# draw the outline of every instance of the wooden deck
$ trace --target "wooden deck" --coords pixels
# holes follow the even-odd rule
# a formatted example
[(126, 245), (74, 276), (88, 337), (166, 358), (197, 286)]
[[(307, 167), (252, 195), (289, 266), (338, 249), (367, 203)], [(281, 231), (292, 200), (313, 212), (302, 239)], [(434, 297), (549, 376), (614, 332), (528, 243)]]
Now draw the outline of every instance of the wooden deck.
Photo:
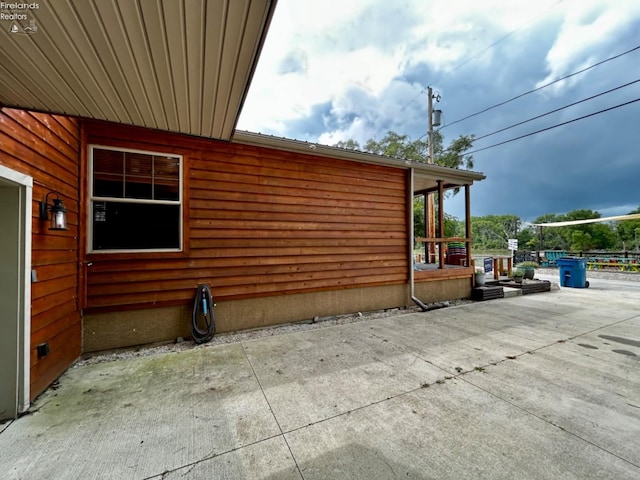
[(444, 264), (443, 268), (439, 268), (439, 264), (427, 264), (419, 263), (414, 271), (414, 278), (416, 282), (448, 279), (467, 278), (471, 278), (474, 273), (473, 267)]

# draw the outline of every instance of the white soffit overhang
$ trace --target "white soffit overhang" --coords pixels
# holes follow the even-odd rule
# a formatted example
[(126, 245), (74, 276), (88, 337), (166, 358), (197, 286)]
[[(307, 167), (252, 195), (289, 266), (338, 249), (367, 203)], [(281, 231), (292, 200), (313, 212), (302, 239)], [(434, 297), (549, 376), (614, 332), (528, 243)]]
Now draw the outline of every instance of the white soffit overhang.
[(277, 0), (47, 0), (26, 3), (21, 0), (7, 0), (0, 11), (0, 105), (109, 121), (224, 140), (231, 139)]

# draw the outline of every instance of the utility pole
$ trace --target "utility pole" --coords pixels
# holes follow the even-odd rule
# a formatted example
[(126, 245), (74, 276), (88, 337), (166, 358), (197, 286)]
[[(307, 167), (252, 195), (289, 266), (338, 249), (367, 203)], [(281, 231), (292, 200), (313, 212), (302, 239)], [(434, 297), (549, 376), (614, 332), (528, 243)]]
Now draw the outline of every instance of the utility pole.
[[(434, 124), (433, 119), (433, 99), (440, 100), (440, 95), (434, 96), (432, 88), (429, 86), (427, 90), (428, 100), (428, 164), (434, 164), (434, 147), (433, 143), (434, 138), (433, 131)], [(428, 213), (427, 217), (427, 237), (432, 238), (436, 237), (435, 230), (435, 211), (433, 193), (427, 195), (427, 204), (426, 208)], [(435, 243), (431, 241), (428, 245), (428, 258), (429, 263), (435, 263)], [(438, 121), (436, 126), (440, 124)]]
[(431, 87), (429, 86), (427, 91), (428, 97), (428, 163), (432, 164), (434, 163), (433, 134), (433, 92)]

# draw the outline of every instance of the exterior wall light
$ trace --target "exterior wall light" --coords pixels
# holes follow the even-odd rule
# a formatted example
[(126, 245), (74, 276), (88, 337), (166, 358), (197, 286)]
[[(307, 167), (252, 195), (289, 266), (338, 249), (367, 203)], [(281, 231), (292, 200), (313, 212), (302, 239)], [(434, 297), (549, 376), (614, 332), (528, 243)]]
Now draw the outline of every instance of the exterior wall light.
[[(64, 206), (63, 200), (59, 198), (59, 193), (51, 191), (46, 194), (44, 201), (39, 202), (39, 211), (41, 220), (50, 220), (49, 230), (68, 230), (66, 215), (67, 210)], [(52, 200), (52, 204), (49, 204), (49, 195), (53, 194), (57, 197)], [(51, 216), (49, 216), (49, 211), (51, 212)]]

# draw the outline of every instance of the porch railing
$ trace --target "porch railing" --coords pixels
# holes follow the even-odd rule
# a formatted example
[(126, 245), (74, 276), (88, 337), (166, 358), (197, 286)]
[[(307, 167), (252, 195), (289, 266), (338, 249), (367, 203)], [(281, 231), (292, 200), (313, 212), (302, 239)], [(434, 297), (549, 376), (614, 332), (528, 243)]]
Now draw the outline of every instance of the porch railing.
[[(463, 260), (463, 263), (456, 263), (459, 265), (470, 266), (472, 265), (471, 256), (471, 245), (472, 239), (468, 237), (417, 237), (415, 240), (416, 243), (421, 243), (425, 244), (425, 251), (429, 251), (428, 244), (434, 244), (438, 246), (438, 268), (444, 268), (445, 262), (445, 246), (450, 243), (461, 242), (465, 244), (465, 252)], [(428, 263), (437, 263), (435, 262), (431, 262), (430, 258)]]

